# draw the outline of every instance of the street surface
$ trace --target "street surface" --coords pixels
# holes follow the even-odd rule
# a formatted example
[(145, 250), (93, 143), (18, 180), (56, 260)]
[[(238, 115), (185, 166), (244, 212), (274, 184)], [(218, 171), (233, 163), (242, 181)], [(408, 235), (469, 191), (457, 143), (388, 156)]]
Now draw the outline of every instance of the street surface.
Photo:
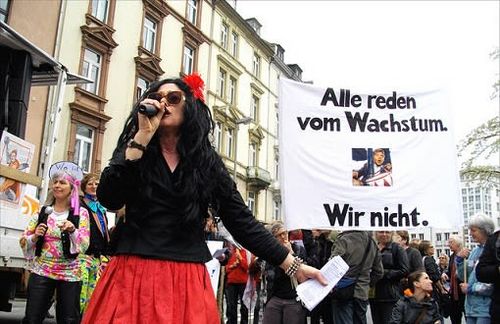
[[(16, 299), (12, 301), (13, 305), (13, 311), (9, 313), (7, 312), (0, 312), (0, 324), (19, 324), (21, 321), (24, 315), (26, 300), (24, 299)], [(55, 318), (51, 319), (45, 319), (43, 324), (56, 324)], [(368, 308), (367, 316), (368, 324), (372, 324), (369, 307)], [(51, 315), (55, 315), (55, 310), (53, 306), (50, 311)], [(445, 319), (445, 324), (451, 324), (451, 321), (449, 319)], [(248, 322), (253, 324), (253, 318)], [(465, 323), (464, 319), (462, 322)]]

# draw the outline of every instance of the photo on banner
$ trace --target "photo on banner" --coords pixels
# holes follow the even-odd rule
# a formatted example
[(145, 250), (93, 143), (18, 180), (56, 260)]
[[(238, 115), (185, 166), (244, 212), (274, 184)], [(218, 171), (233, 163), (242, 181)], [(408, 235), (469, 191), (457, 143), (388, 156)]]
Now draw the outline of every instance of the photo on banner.
[(353, 148), (352, 151), (353, 163), (354, 163), (352, 176), (354, 186), (392, 186), (392, 165), (390, 155), (390, 149), (386, 148)]
[(422, 227), (447, 228), (457, 228), (463, 225), (456, 143), (454, 142), (451, 115), (447, 95), (443, 90), (412, 91), (396, 89), (380, 92), (371, 90), (342, 87), (337, 84), (326, 87), (281, 79), (279, 111), (280, 184), (285, 221), (288, 229), (309, 228), (320, 228), (370, 230), (417, 228)]
[[(6, 131), (3, 131), (0, 141), (0, 164), (10, 168), (16, 169), (23, 172), (29, 173), (32, 164), (36, 146)], [(0, 176), (0, 208), (4, 207), (17, 208), (21, 207), (23, 200), (26, 184), (18, 182), (16, 180)]]

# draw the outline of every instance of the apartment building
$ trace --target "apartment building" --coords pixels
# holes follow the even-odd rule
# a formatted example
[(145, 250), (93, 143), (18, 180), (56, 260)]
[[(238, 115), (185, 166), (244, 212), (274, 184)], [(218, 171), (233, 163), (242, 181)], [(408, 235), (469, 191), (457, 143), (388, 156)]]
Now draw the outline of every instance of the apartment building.
[[(86, 172), (100, 172), (108, 163), (124, 123), (134, 104), (151, 82), (166, 77), (177, 77), (196, 72), (200, 73), (206, 82), (206, 100), (216, 122), (213, 143), (237, 183), (238, 188), (256, 217), (265, 222), (281, 218), (278, 178), (278, 112), (278, 78), (285, 77), (300, 80), (302, 71), (298, 65), (285, 65), (284, 50), (280, 45), (269, 43), (260, 37), (258, 20), (242, 18), (230, 2), (209, 0), (143, 0), (127, 1), (105, 0), (69, 1), (52, 0), (24, 1), (1, 1), (0, 17), (31, 41), (41, 47), (70, 70), (92, 80), (90, 84), (66, 87), (56, 137), (52, 161), (68, 160), (76, 163)], [(38, 175), (42, 175), (44, 166), (40, 162), (47, 146), (51, 144), (47, 136), (49, 124), (48, 107), (52, 107), (56, 99), (48, 88), (33, 89), (29, 106), (26, 139), (37, 146)], [(26, 12), (38, 12), (26, 19)]]

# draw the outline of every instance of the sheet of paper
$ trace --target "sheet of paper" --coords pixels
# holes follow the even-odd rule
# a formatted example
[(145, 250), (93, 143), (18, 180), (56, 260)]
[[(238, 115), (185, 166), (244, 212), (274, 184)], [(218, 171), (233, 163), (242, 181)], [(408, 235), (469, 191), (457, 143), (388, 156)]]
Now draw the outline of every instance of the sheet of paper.
[(331, 259), (321, 268), (321, 272), (328, 281), (328, 285), (324, 286), (315, 279), (308, 280), (298, 285), (296, 289), (298, 296), (308, 310), (312, 310), (315, 306), (321, 302), (348, 270), (349, 266), (345, 262), (340, 256), (336, 256)]
[(218, 258), (224, 254), (227, 249), (228, 248), (221, 248), (223, 249), (219, 249), (214, 252), (212, 256), (217, 259)]

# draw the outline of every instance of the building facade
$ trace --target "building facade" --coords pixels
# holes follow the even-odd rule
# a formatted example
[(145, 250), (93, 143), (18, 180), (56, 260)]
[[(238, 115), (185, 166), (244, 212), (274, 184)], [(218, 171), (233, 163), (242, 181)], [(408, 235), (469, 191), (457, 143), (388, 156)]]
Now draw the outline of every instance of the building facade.
[[(200, 73), (206, 83), (206, 103), (211, 109), (216, 124), (213, 143), (237, 183), (238, 188), (257, 219), (267, 222), (281, 218), (278, 178), (278, 112), (278, 78), (288, 76), (300, 81), (300, 66), (288, 67), (283, 61), (283, 49), (262, 39), (259, 33), (260, 25), (256, 19), (244, 20), (229, 2), (210, 0), (137, 0), (133, 1), (101, 0), (73, 1), (44, 0), (34, 1), (1, 1), (0, 17), (34, 43), (41, 47), (70, 70), (92, 80), (90, 84), (66, 87), (56, 137), (52, 161), (70, 160), (76, 163), (86, 172), (100, 172), (108, 164), (123, 126), (134, 104), (152, 82), (165, 77), (178, 77), (195, 72)], [(38, 149), (38, 174), (42, 176), (45, 166), (41, 162), (51, 142), (47, 135), (50, 117), (47, 113), (56, 100), (48, 88), (32, 90), (28, 113), (27, 140), (35, 144)], [(25, 13), (34, 11), (41, 13), (27, 20)]]

